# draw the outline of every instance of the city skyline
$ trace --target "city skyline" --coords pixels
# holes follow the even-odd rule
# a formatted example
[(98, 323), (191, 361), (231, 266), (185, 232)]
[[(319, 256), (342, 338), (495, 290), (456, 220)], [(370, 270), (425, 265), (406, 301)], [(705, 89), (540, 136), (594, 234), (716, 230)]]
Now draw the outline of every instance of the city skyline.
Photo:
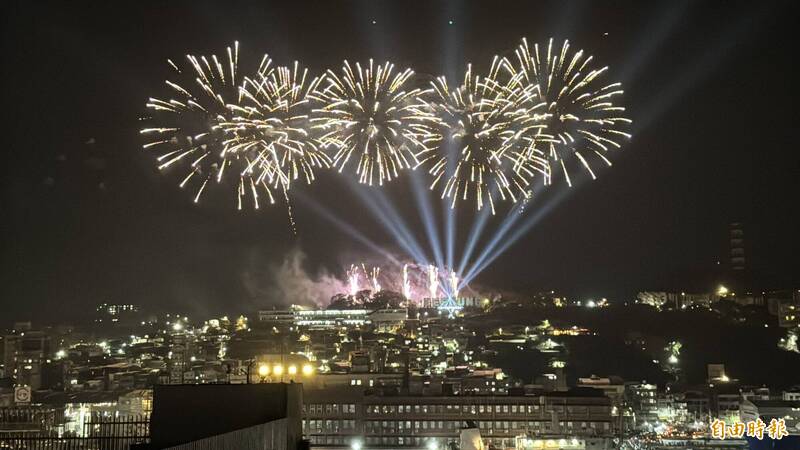
[[(317, 73), (344, 60), (389, 59), (425, 74), (454, 76), (470, 61), (484, 69), (494, 52), (512, 52), (522, 36), (534, 41), (566, 38), (603, 61), (624, 82), (625, 98), (634, 119), (634, 139), (615, 155), (613, 168), (602, 172), (596, 181), (567, 189), (552, 187), (527, 207), (526, 215), (543, 212), (535, 226), (482, 271), (473, 282), (494, 291), (527, 293), (551, 289), (582, 297), (605, 296), (618, 301), (631, 300), (636, 292), (650, 289), (709, 291), (725, 279), (716, 269), (728, 262), (730, 222), (742, 222), (754, 289), (787, 288), (797, 283), (796, 239), (789, 219), (779, 219), (797, 196), (792, 180), (798, 157), (789, 147), (791, 93), (785, 90), (791, 73), (781, 47), (765, 44), (786, 41), (789, 31), (783, 12), (792, 7), (782, 3), (714, 5), (671, 2), (644, 6), (571, 3), (567, 9), (551, 3), (511, 4), (501, 10), (478, 4), (420, 5), (407, 11), (392, 4), (379, 8), (357, 3), (307, 8), (274, 5), (256, 10), (234, 7), (224, 11), (214, 5), (129, 8), (123, 21), (105, 8), (16, 5), (16, 18), (4, 32), (29, 35), (25, 46), (4, 44), (16, 67), (36, 68), (28, 72), (4, 69), (8, 97), (19, 108), (8, 123), (13, 124), (4, 192), (9, 228), (4, 237), (2, 298), (14, 299), (7, 312), (28, 314), (42, 307), (57, 317), (79, 306), (108, 301), (209, 311), (293, 303), (292, 299), (274, 299), (274, 274), (301, 253), (305, 256), (301, 275), (317, 279), (322, 272), (343, 281), (348, 265), (362, 261), (395, 269), (384, 256), (348, 235), (304, 199), (306, 195), (401, 261), (415, 262), (376, 218), (361, 213), (366, 203), (341, 201), (356, 189), (370, 197), (376, 193), (324, 173), (312, 191), (300, 189), (293, 203), (298, 235), (293, 235), (279, 207), (238, 213), (226, 198), (194, 206), (188, 194), (173, 188), (174, 179), (157, 174), (137, 132), (144, 99), (162, 83), (166, 58), (179, 58), (188, 52), (215, 53), (238, 39), (244, 55), (254, 57), (263, 49), (285, 64), (297, 58)], [(427, 242), (416, 206), (409, 194), (411, 180), (401, 179), (383, 189), (419, 241)], [(479, 215), (462, 206), (450, 213), (433, 201), (439, 229), (446, 214), (455, 214), (456, 252), (462, 252), (470, 225)], [(498, 217), (488, 219), (487, 236), (501, 224)], [(729, 114), (746, 104), (745, 113)], [(325, 39), (333, 32), (341, 42)]]
[(26, 0), (5, 4), (2, 33), (5, 158), (2, 165), (0, 294), (0, 449), (487, 450), (743, 450), (800, 448), (800, 250), (796, 219), (800, 154), (795, 148), (795, 74), (791, 51), (800, 4), (791, 1), (377, 0), (63, 2)]

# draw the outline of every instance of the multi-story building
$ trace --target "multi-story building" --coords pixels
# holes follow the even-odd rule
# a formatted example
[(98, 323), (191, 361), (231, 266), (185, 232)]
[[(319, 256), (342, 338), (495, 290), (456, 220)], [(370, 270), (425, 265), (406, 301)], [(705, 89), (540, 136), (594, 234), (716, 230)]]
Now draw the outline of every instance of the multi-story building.
[[(744, 422), (753, 421), (760, 419), (769, 425), (772, 419), (783, 419), (792, 443), (800, 445), (800, 401), (782, 400), (764, 400), (755, 399), (751, 400), (742, 400), (739, 415)], [(786, 446), (785, 448), (798, 448), (794, 446)]]
[(604, 377), (600, 377), (594, 375), (584, 378), (578, 378), (577, 383), (577, 387), (592, 388), (601, 390), (605, 395), (611, 399), (613, 404), (618, 405), (622, 403), (625, 391), (625, 386), (624, 382), (621, 378), (616, 376)]
[(709, 307), (720, 299), (719, 293), (699, 293), (652, 291), (644, 291), (637, 294), (637, 303), (648, 305), (661, 309), (666, 308), (683, 309), (694, 306), (701, 307)]
[(387, 309), (304, 309), (296, 307), (288, 310), (262, 310), (258, 311), (259, 322), (279, 327), (286, 327), (295, 326), (305, 329), (328, 329), (333, 328), (362, 326), (370, 324), (383, 329), (393, 326), (398, 326), (408, 319), (408, 310), (403, 308)]
[(27, 385), (35, 390), (41, 388), (42, 378), (42, 367), (49, 362), (50, 352), (50, 336), (43, 331), (33, 330), (29, 322), (16, 324), (12, 333), (5, 336), (3, 340), (3, 364), (5, 376), (13, 378), (17, 384)]
[(730, 259), (729, 262), (731, 270), (736, 271), (744, 271), (746, 267), (745, 247), (743, 225), (741, 222), (732, 222), (729, 227), (730, 247), (729, 255)]
[(519, 436), (530, 438), (559, 436), (566, 438), (612, 437), (615, 432), (610, 400), (598, 390), (569, 392), (554, 392), (535, 395), (481, 396), (419, 396), (399, 395), (385, 396), (372, 394), (361, 387), (333, 389), (306, 389), (304, 396), (304, 433), (314, 446), (362, 445), (366, 447), (430, 447), (434, 445), (439, 448), (450, 442), (457, 442), (460, 429), (469, 422), (477, 425), (487, 447), (513, 448)]
[(800, 327), (800, 302), (792, 301), (786, 300), (788, 301), (782, 301), (778, 303), (778, 319), (780, 327), (789, 328), (793, 328)]
[(635, 427), (642, 429), (651, 426), (658, 418), (657, 388), (656, 385), (645, 383), (626, 383), (625, 390), (625, 397), (627, 405), (631, 408), (634, 414), (635, 422)]

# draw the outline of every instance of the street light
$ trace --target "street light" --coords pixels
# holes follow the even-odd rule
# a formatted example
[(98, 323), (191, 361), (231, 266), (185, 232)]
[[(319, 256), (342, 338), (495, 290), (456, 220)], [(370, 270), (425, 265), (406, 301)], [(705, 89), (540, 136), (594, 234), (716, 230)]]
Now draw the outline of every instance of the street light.
[(288, 368), (288, 374), (291, 375), (296, 375), (297, 373), (297, 367), (294, 365), (290, 365)]
[(276, 364), (273, 368), (272, 370), (273, 374), (277, 376), (281, 376), (283, 373), (283, 366), (279, 364)]
[(302, 374), (305, 376), (310, 376), (313, 374), (314, 368), (309, 364), (304, 364), (302, 367)]
[(266, 364), (260, 364), (258, 368), (258, 374), (262, 383), (264, 382), (266, 378), (270, 373), (270, 369), (268, 365)]

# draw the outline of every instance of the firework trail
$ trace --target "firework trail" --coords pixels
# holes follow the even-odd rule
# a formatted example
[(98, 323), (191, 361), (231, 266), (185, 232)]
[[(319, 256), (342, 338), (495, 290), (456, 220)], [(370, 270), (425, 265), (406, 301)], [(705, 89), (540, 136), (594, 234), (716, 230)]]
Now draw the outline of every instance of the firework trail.
[(358, 280), (358, 267), (352, 264), (350, 268), (347, 272), (348, 281), (349, 287), (349, 293), (352, 298), (357, 294), (359, 289)]
[(438, 298), (439, 280), (439, 273), (438, 268), (433, 265), (429, 265), (428, 268), (429, 295), (431, 299)]
[(614, 103), (615, 98), (623, 94), (620, 83), (606, 84), (599, 82), (609, 67), (593, 68), (593, 57), (585, 55), (584, 51), (571, 52), (569, 41), (565, 40), (560, 49), (554, 48), (552, 37), (544, 50), (536, 43), (531, 50), (525, 38), (515, 52), (516, 64), (506, 64), (512, 75), (511, 85), (518, 90), (533, 89), (538, 100), (545, 105), (543, 118), (547, 127), (537, 134), (528, 138), (533, 147), (544, 151), (549, 159), (561, 166), (567, 183), (571, 184), (566, 161), (572, 154), (592, 177), (596, 178), (588, 157), (594, 156), (610, 167), (611, 163), (606, 154), (612, 149), (621, 148), (620, 140), (628, 140), (631, 135), (619, 129), (630, 124), (631, 120), (623, 116), (625, 108)]
[[(443, 76), (431, 83), (430, 98), (422, 109), (430, 111), (437, 120), (423, 139), (425, 150), (420, 156), (423, 162), (431, 162), (429, 172), (433, 178), (431, 190), (441, 184), (441, 198), (451, 198), (451, 208), (459, 201), (474, 197), (479, 211), (488, 203), (494, 215), (496, 196), (513, 202), (531, 197), (531, 181), (537, 173), (543, 176), (544, 184), (550, 183), (550, 166), (544, 154), (533, 146), (530, 140), (523, 137), (540, 133), (545, 126), (542, 122), (543, 114), (537, 113), (545, 107), (541, 102), (537, 102), (532, 87), (514, 89), (501, 79), (508, 62), (495, 56), (487, 76), (473, 75), (471, 65), (467, 69), (462, 84), (452, 88)], [(448, 152), (449, 146), (455, 146), (455, 152)]]
[(411, 283), (409, 277), (408, 268), (408, 264), (404, 264), (403, 269), (403, 284), (402, 289), (403, 287), (403, 294), (407, 300), (411, 300)]
[(326, 78), (328, 85), (314, 93), (313, 97), (325, 105), (315, 110), (311, 120), (314, 128), (322, 131), (321, 142), (335, 149), (333, 164), (341, 173), (351, 160), (356, 160), (356, 172), (359, 182), (372, 185), (376, 182), (379, 186), (397, 177), (400, 171), (415, 167), (418, 163), (416, 155), (424, 149), (420, 140), (426, 132), (426, 125), (434, 119), (428, 114), (419, 109), (419, 97), (423, 92), (419, 89), (407, 89), (413, 71), (409, 69), (395, 73), (394, 65), (388, 62), (376, 66), (371, 59), (365, 68), (356, 62), (355, 67), (345, 61), (340, 75), (328, 69)]
[[(242, 102), (241, 83), (238, 72), (239, 62), (238, 41), (233, 48), (227, 47), (227, 58), (186, 55), (187, 67), (181, 68), (172, 61), (167, 60), (174, 72), (171, 79), (166, 80), (170, 95), (168, 99), (150, 98), (145, 106), (153, 113), (153, 125), (141, 129), (139, 133), (151, 139), (142, 147), (158, 152), (157, 161), (159, 170), (165, 170), (173, 166), (184, 166), (187, 172), (179, 184), (181, 188), (190, 186), (195, 190), (194, 201), (198, 203), (209, 182), (222, 185), (224, 177), (235, 178), (237, 203), (241, 210), (244, 197), (250, 196), (253, 208), (260, 208), (259, 191), (264, 190), (271, 204), (275, 202), (272, 191), (278, 184), (285, 183), (284, 177), (277, 166), (260, 158), (257, 147), (251, 140), (239, 135), (236, 131), (227, 129), (224, 125), (232, 120), (235, 108)], [(265, 54), (258, 68), (259, 73), (270, 73), (271, 60)]]
[[(381, 286), (378, 280), (380, 273), (380, 267), (373, 267), (371, 271), (369, 272), (368, 276), (372, 283), (373, 295), (380, 291), (381, 291)], [(366, 274), (366, 268), (365, 271)]]
[(451, 295), (454, 298), (458, 298), (459, 284), (459, 278), (455, 271), (451, 271), (450, 274), (449, 280)]

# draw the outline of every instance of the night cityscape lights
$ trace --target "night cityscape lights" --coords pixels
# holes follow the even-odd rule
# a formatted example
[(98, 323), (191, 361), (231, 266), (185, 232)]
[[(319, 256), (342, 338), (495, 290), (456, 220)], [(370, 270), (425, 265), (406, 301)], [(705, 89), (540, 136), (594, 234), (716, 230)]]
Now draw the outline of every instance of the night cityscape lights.
[(0, 450), (800, 450), (800, 281), (797, 180), (795, 58), (787, 57), (797, 33), (798, 2), (580, 2), (400, 1), (396, 0), (213, 2), (43, 2), (12, 0), (5, 5), (3, 95), (6, 104), (0, 302)]

